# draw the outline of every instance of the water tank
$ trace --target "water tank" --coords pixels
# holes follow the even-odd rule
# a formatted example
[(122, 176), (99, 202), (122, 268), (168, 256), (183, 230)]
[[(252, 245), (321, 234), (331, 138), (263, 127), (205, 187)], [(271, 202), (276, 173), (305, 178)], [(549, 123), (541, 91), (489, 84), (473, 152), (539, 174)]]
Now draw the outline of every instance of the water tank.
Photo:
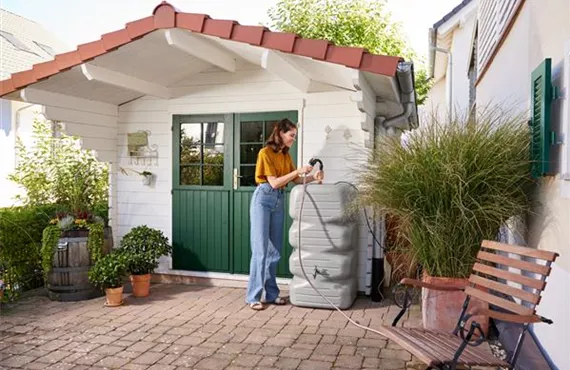
[[(289, 240), (293, 248), (289, 261), (289, 266), (293, 277), (290, 283), (290, 302), (297, 306), (320, 308), (334, 308), (310, 286), (302, 272), (299, 261), (299, 242), (303, 265), (308, 277), (320, 292), (341, 309), (347, 309), (352, 305), (356, 297), (358, 288), (357, 271), (358, 233), (357, 214), (352, 212), (356, 198), (356, 191), (351, 185), (342, 183), (334, 185), (307, 184), (301, 218), (299, 220), (299, 212), (303, 195), (303, 185), (296, 186), (291, 192), (289, 213), (293, 220), (289, 233)], [(301, 237), (299, 241), (299, 225), (301, 230)]]

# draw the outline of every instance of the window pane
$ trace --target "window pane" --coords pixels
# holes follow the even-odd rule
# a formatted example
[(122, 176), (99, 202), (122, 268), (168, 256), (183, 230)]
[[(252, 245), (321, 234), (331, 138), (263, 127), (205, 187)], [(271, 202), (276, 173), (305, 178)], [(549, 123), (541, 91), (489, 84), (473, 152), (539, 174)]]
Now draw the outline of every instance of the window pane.
[(203, 168), (203, 185), (208, 185), (213, 186), (211, 185), (223, 186), (223, 166), (212, 166), (205, 165)]
[(240, 140), (242, 143), (255, 142), (263, 142), (263, 122), (259, 121), (242, 121), (240, 127)]
[(275, 125), (279, 122), (277, 121), (266, 121), (265, 124), (265, 137), (264, 141), (266, 141), (269, 137), (273, 130), (274, 125)]
[(202, 146), (192, 142), (190, 138), (186, 138), (182, 140), (180, 151), (180, 164), (182, 165), (195, 163), (197, 164), (201, 163), (201, 154)]
[(204, 156), (203, 163), (210, 164), (215, 164), (224, 165), (224, 145), (216, 145), (212, 144), (210, 145), (205, 145), (203, 150)]
[(188, 166), (184, 167), (181, 167), (180, 172), (180, 185), (200, 185), (200, 166)]
[(188, 141), (194, 144), (201, 144), (202, 131), (201, 133), (202, 123), (182, 123), (181, 126), (181, 143)]
[(220, 144), (224, 143), (224, 122), (212, 122), (210, 123), (204, 123), (204, 143), (209, 144)]
[(261, 150), (263, 146), (262, 144), (241, 144), (240, 149), (240, 163), (243, 164), (256, 164), (257, 157), (259, 150)]
[(255, 166), (240, 166), (240, 175), (242, 176), (240, 180), (240, 186), (255, 186)]

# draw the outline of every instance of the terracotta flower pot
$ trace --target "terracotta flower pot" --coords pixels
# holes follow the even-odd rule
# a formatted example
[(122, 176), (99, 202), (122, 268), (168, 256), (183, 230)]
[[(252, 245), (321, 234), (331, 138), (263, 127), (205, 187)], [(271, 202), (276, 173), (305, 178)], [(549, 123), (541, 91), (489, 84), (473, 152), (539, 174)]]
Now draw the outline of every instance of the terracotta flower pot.
[[(463, 291), (440, 291), (422, 288), (422, 318), (424, 329), (439, 330), (452, 333), (458, 321), (466, 295)], [(424, 272), (422, 281), (426, 283), (464, 288), (467, 284), (468, 280), (464, 278), (455, 278), (433, 277)], [(479, 315), (473, 317), (467, 321), (466, 329), (470, 328), (471, 322), (473, 320), (480, 324), (485, 336), (487, 336), (489, 323), (489, 319), (487, 316)], [(471, 312), (476, 308), (488, 308), (488, 304), (484, 302), (472, 297), (467, 312)]]
[(146, 274), (142, 275), (130, 275), (130, 280), (132, 285), (133, 295), (136, 297), (148, 297), (150, 290), (150, 284), (151, 274)]
[(105, 306), (109, 307), (113, 307), (122, 305), (123, 303), (122, 296), (123, 290), (123, 286), (116, 288), (109, 288), (105, 289), (106, 297), (106, 301)]

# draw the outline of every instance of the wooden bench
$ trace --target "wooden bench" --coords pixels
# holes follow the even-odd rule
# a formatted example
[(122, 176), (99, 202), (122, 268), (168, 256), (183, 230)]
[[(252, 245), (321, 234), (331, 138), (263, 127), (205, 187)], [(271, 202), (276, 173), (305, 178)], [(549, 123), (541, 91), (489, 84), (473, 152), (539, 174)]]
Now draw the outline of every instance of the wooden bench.
[[(410, 294), (406, 291), (402, 310), (390, 327), (383, 327), (378, 331), (411, 353), (426, 364), (429, 369), (454, 369), (458, 367), (491, 366), (514, 368), (523, 340), (530, 323), (545, 323), (552, 324), (552, 321), (536, 314), (536, 307), (540, 303), (541, 293), (545, 288), (547, 278), (551, 271), (551, 265), (559, 255), (556, 253), (484, 240), (470, 276), (468, 286), (463, 289), (466, 297), (457, 325), (453, 333), (415, 328), (396, 327), (397, 323), (410, 305)], [(511, 356), (505, 361), (498, 359), (480, 345), (486, 340), (478, 323), (472, 321), (469, 328), (466, 324), (471, 317), (482, 314), (498, 320), (521, 324), (521, 332), (516, 346)], [(418, 280), (405, 278), (400, 284), (408, 287), (425, 288), (440, 290), (460, 289), (424, 283)], [(471, 297), (487, 302), (489, 309), (466, 312)]]

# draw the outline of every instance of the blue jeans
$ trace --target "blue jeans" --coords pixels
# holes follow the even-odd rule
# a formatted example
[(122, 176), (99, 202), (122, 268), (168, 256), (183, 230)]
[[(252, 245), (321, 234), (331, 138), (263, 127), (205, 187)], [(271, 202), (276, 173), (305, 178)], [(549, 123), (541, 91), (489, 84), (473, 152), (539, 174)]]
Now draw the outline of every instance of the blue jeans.
[(280, 259), (283, 240), (284, 218), (284, 191), (280, 189), (274, 189), (267, 183), (262, 183), (255, 189), (250, 206), (250, 241), (252, 253), (246, 299), (247, 303), (260, 302), (263, 290), (265, 288), (265, 300), (272, 303), (279, 295), (279, 289), (276, 282), (276, 276), (277, 266)]

